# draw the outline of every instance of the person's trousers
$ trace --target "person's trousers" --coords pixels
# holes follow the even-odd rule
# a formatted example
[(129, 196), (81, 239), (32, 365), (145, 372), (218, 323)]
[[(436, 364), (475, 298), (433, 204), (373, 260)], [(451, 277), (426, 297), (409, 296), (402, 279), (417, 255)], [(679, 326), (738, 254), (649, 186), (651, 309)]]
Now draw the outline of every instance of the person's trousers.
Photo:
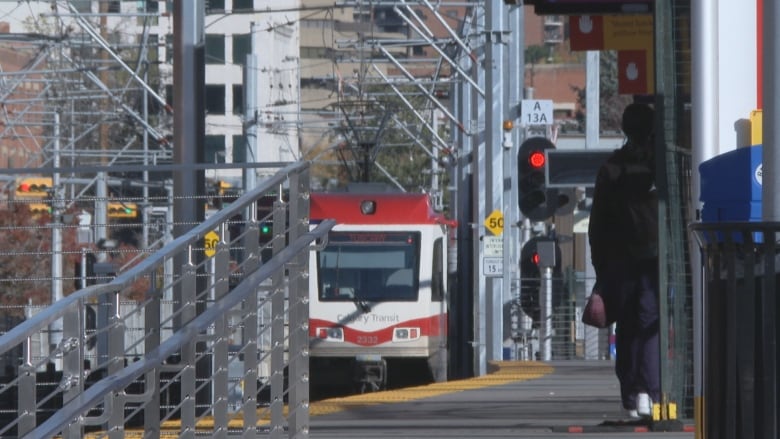
[(634, 264), (622, 271), (621, 287), (622, 299), (616, 327), (616, 374), (620, 383), (622, 404), (625, 409), (636, 409), (636, 394), (641, 393), (648, 393), (654, 402), (660, 402), (660, 364), (658, 275), (657, 261), (653, 260)]

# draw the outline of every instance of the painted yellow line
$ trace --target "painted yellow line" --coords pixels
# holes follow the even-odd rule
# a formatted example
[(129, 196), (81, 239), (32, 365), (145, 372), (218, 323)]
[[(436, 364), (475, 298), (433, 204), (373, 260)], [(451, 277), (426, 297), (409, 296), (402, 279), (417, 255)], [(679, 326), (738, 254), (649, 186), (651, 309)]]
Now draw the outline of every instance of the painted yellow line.
[(319, 416), (338, 412), (364, 406), (411, 401), (426, 398), (480, 388), (485, 388), (514, 382), (525, 381), (542, 377), (553, 372), (553, 367), (547, 364), (536, 362), (497, 362), (489, 364), (489, 374), (479, 377), (431, 384), (409, 388), (377, 392), (323, 400), (313, 403), (310, 408), (310, 416)]
[[(488, 366), (488, 374), (478, 377), (424, 385), (415, 387), (362, 394), (328, 399), (312, 403), (309, 409), (310, 416), (320, 416), (357, 408), (382, 404), (407, 402), (437, 396), (465, 391), (473, 389), (485, 388), (540, 378), (553, 372), (553, 367), (547, 364), (538, 362), (491, 362)], [(166, 421), (161, 424), (161, 437), (176, 436), (181, 424), (177, 421)], [(269, 407), (258, 410), (259, 425), (268, 425), (270, 416)], [(196, 429), (211, 430), (213, 426), (213, 418), (205, 417), (197, 423)], [(136, 430), (126, 430), (125, 438), (143, 438), (143, 432)], [(242, 428), (243, 422), (242, 417), (230, 419), (229, 424), (230, 428)], [(105, 433), (95, 433), (84, 436), (88, 438), (105, 437)], [(289, 409), (285, 405), (284, 409), (285, 417)]]

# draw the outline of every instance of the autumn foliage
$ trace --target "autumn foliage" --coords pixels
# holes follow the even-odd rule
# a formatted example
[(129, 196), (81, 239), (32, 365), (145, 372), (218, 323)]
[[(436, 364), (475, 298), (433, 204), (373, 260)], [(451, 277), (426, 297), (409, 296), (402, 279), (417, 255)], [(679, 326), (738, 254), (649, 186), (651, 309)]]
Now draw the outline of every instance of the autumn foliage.
[[(25, 205), (16, 205), (6, 209), (0, 208), (0, 279), (0, 308), (11, 314), (22, 316), (25, 305), (44, 306), (50, 305), (53, 293), (52, 263), (56, 256), (52, 254), (52, 218), (49, 214), (32, 215)], [(76, 272), (76, 264), (81, 261), (83, 251), (96, 253), (100, 250), (92, 243), (84, 244), (77, 241), (76, 223), (72, 214), (66, 212), (60, 225), (62, 241), (61, 248), (62, 267), (61, 280), (63, 297), (69, 295), (81, 285), (80, 272)], [(108, 255), (108, 260), (117, 266), (118, 271), (123, 271), (140, 261), (137, 248), (124, 244)], [(143, 280), (135, 283), (125, 294), (127, 298), (138, 299), (142, 297), (149, 284)]]

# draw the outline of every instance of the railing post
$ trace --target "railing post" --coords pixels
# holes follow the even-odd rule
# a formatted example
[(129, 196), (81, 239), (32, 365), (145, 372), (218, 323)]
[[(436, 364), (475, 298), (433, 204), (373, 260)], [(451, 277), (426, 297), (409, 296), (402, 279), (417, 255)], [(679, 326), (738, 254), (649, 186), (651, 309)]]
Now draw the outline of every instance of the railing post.
[[(244, 329), (243, 340), (245, 345), (244, 356), (244, 380), (243, 403), (242, 408), (244, 433), (242, 437), (248, 439), (256, 437), (257, 409), (258, 349), (257, 345), (258, 333), (258, 290), (248, 296), (243, 305)], [(248, 213), (243, 242), (244, 253), (243, 270), (246, 273), (253, 273), (260, 265), (259, 234), (259, 225), (256, 208), (253, 204)]]
[[(285, 424), (283, 411), (284, 397), (284, 386), (285, 346), (288, 345), (285, 340), (285, 318), (286, 310), (285, 303), (286, 297), (285, 275), (284, 270), (279, 270), (272, 276), (271, 297), (271, 396), (270, 404), (271, 418), (271, 438), (276, 439), (283, 437)], [(281, 187), (278, 201), (274, 201), (273, 216), (273, 230), (272, 247), (274, 256), (285, 247), (286, 218), (284, 205), (281, 199)]]
[[(162, 291), (158, 285), (159, 279), (154, 271), (149, 276), (150, 287), (147, 293), (147, 303), (144, 314), (146, 336), (144, 342), (145, 352), (151, 352), (159, 346), (161, 341), (161, 305)], [(160, 416), (161, 386), (160, 379), (161, 365), (145, 374), (145, 390), (156, 389), (150, 396), (143, 410), (144, 418), (144, 432), (151, 437), (160, 437)]]
[[(197, 380), (196, 371), (196, 347), (197, 339), (192, 339), (185, 343), (181, 350), (180, 363), (182, 370), (180, 377), (181, 401), (181, 437), (187, 439), (195, 439), (196, 397)], [(183, 325), (191, 321), (196, 315), (196, 280), (197, 270), (193, 264), (186, 264), (182, 267), (181, 286), (182, 291), (181, 296), (182, 303), (179, 304), (181, 312), (181, 321)]]
[[(111, 293), (112, 301), (112, 306), (113, 314), (109, 317), (108, 348), (108, 353), (107, 372), (109, 376), (114, 374), (126, 367), (125, 361), (128, 361), (125, 351), (125, 344), (126, 326), (122, 316), (120, 291), (115, 291)], [(113, 392), (110, 397), (112, 401), (110, 414), (108, 423), (109, 427), (109, 437), (113, 439), (120, 439), (124, 438), (125, 410), (126, 396), (125, 392)]]
[(23, 351), (24, 359), (23, 363), (19, 368), (18, 395), (18, 436), (21, 437), (31, 431), (36, 427), (36, 371), (32, 363), (32, 338), (28, 337), (23, 347)]
[[(309, 252), (303, 250), (295, 258), (292, 264), (287, 265), (290, 274), (289, 285), (289, 328), (290, 338), (289, 361), (289, 385), (290, 389), (289, 408), (289, 438), (309, 438), (309, 329), (308, 262)], [(289, 238), (291, 242), (308, 232), (309, 223), (309, 186), (308, 169), (290, 176)]]
[[(228, 425), (228, 345), (229, 331), (228, 324), (229, 312), (220, 316), (214, 324), (213, 365), (213, 401), (212, 405), (213, 409), (212, 415), (214, 419), (214, 429), (211, 437), (220, 438), (226, 438)], [(220, 238), (216, 248), (216, 253), (210, 262), (213, 266), (213, 290), (214, 300), (218, 301), (227, 294), (229, 287), (228, 279), (229, 275), (229, 248), (227, 244), (227, 229), (226, 224), (222, 223), (219, 234)]]
[[(63, 350), (63, 371), (62, 382), (64, 386), (63, 397), (63, 404), (66, 404), (84, 391), (86, 374), (84, 368), (86, 337), (83, 333), (84, 328), (85, 304), (83, 300), (79, 300), (77, 306), (68, 310), (63, 319), (63, 346), (67, 343), (68, 347)], [(64, 437), (74, 439), (83, 437), (82, 425), (74, 421), (63, 433)]]

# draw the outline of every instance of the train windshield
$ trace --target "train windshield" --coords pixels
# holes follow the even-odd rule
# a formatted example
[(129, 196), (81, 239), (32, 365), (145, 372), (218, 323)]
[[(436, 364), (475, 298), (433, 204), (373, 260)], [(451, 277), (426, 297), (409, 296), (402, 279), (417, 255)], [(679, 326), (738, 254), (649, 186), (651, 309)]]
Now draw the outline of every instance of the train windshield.
[(417, 301), (419, 278), (418, 274), (420, 246), (420, 234), (416, 232), (330, 232), (327, 247), (317, 253), (319, 288), (319, 300), (324, 301), (354, 301), (358, 302), (409, 301)]

